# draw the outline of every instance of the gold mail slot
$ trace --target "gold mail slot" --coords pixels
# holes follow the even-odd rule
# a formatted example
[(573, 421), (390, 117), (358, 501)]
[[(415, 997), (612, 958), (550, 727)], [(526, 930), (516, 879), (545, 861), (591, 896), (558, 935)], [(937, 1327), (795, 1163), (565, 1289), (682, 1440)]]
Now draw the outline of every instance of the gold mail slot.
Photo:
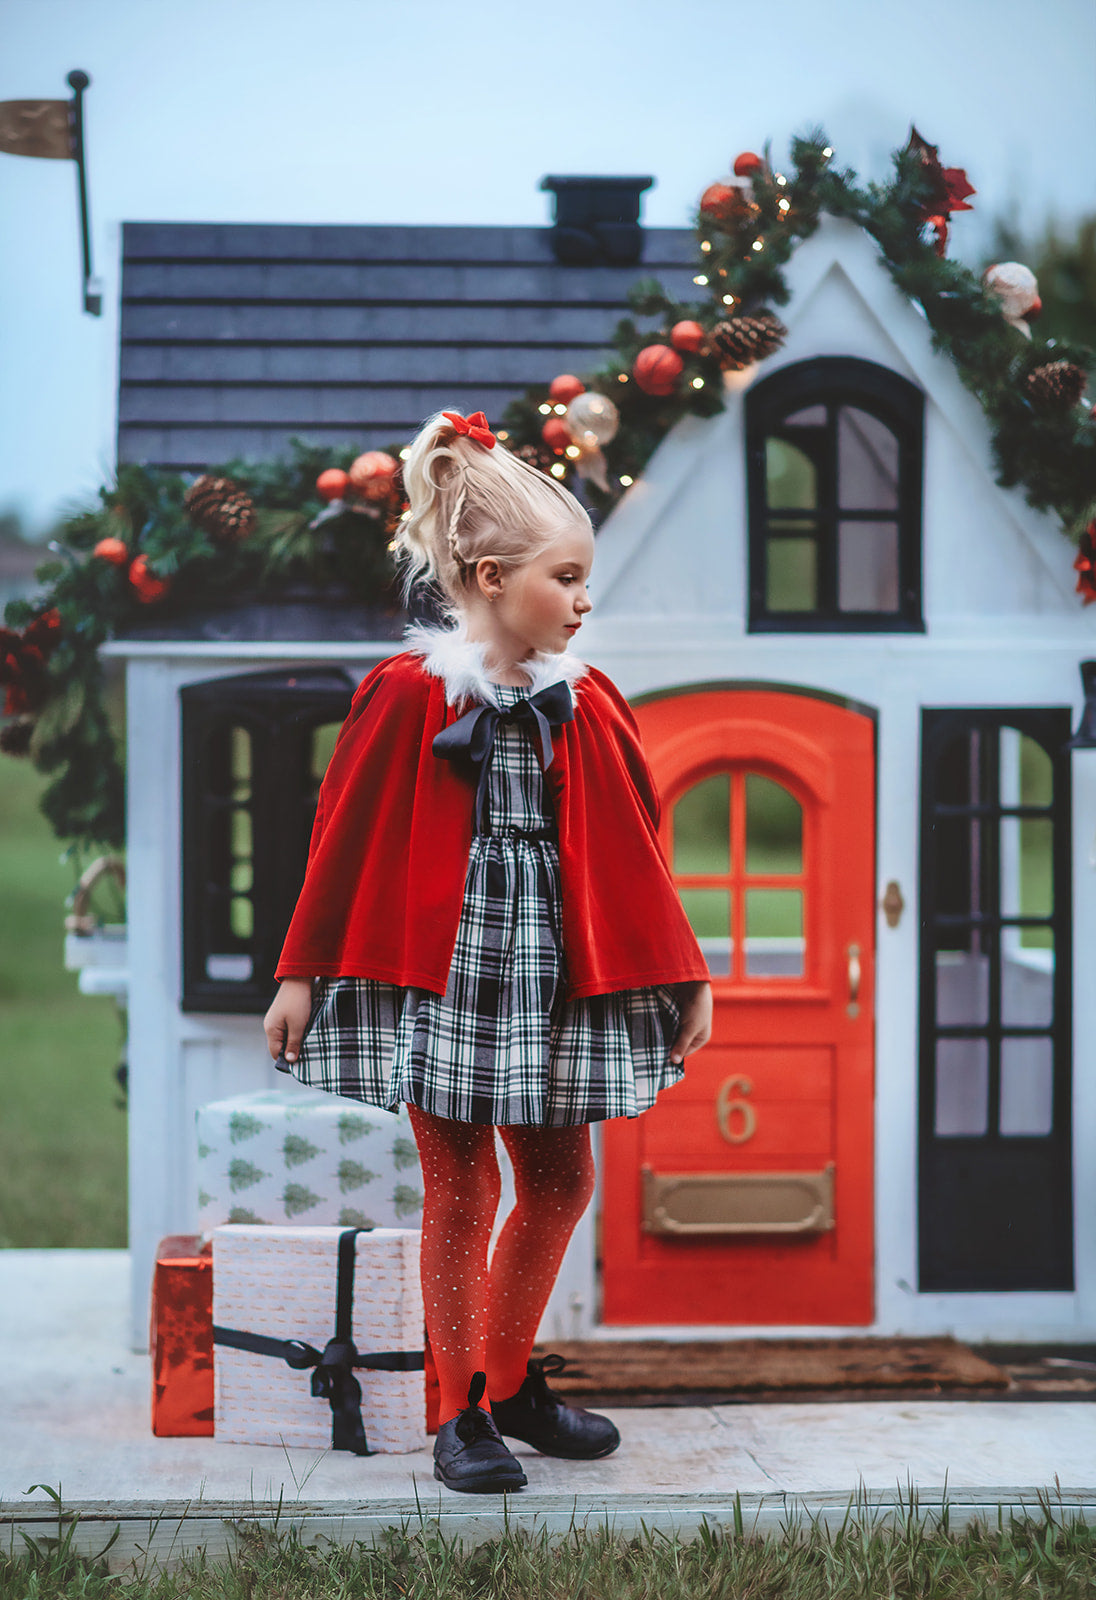
[(834, 1163), (819, 1172), (773, 1173), (657, 1173), (645, 1165), (642, 1169), (644, 1231), (663, 1235), (809, 1235), (834, 1229)]

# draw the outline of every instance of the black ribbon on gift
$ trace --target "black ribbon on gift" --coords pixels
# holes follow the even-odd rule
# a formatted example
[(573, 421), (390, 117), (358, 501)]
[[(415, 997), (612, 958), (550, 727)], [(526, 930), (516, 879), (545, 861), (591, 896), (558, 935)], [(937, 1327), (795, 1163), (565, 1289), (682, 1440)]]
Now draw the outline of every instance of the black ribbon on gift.
[(361, 1389), (353, 1370), (420, 1371), (424, 1369), (424, 1350), (359, 1353), (352, 1339), (353, 1297), (357, 1235), (367, 1229), (353, 1228), (342, 1231), (338, 1243), (335, 1331), (322, 1352), (300, 1339), (284, 1340), (213, 1325), (213, 1337), (216, 1344), (284, 1360), (292, 1369), (312, 1371), (311, 1392), (314, 1397), (328, 1399), (332, 1414), (332, 1448), (362, 1455), (370, 1455), (361, 1413)]
[(539, 748), (538, 753), (542, 770), (548, 770), (554, 757), (551, 728), (574, 720), (574, 706), (569, 684), (559, 681), (505, 709), (489, 704), (479, 704), (435, 736), (431, 746), (435, 755), (470, 769), (477, 777), (474, 817), (474, 832), (486, 832), (488, 778), (494, 753), (496, 734), (501, 723), (527, 724)]

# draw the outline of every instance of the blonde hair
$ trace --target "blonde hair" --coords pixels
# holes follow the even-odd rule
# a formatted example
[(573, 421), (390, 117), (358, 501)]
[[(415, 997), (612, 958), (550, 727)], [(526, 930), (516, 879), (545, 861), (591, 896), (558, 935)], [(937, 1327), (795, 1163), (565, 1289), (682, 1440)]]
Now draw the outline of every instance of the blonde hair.
[(403, 464), (403, 481), (410, 509), (393, 539), (400, 559), (405, 565), (404, 596), (420, 576), (436, 580), (454, 607), (466, 604), (478, 560), (493, 556), (505, 567), (517, 568), (532, 560), (557, 537), (567, 523), (590, 527), (589, 516), (574, 496), (553, 479), (497, 443), (492, 449), (462, 434), (439, 412), (427, 420), (413, 441)]

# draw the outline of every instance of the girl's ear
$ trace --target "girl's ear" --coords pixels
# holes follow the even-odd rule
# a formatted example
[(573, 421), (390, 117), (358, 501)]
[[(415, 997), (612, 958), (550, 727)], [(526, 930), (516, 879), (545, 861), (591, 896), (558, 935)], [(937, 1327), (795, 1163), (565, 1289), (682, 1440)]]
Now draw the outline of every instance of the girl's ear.
[(475, 572), (476, 585), (479, 593), (489, 601), (493, 601), (502, 591), (503, 569), (496, 557), (484, 557), (477, 562)]

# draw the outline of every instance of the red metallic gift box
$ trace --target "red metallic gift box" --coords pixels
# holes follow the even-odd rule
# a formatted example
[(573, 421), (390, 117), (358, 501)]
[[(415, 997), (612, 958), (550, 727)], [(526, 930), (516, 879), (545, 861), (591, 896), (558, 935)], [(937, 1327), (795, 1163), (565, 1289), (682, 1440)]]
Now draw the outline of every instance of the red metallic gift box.
[(152, 1432), (159, 1437), (214, 1435), (214, 1377), (212, 1319), (212, 1249), (201, 1250), (199, 1236), (166, 1236), (158, 1247), (153, 1280), (150, 1334), (152, 1377)]

